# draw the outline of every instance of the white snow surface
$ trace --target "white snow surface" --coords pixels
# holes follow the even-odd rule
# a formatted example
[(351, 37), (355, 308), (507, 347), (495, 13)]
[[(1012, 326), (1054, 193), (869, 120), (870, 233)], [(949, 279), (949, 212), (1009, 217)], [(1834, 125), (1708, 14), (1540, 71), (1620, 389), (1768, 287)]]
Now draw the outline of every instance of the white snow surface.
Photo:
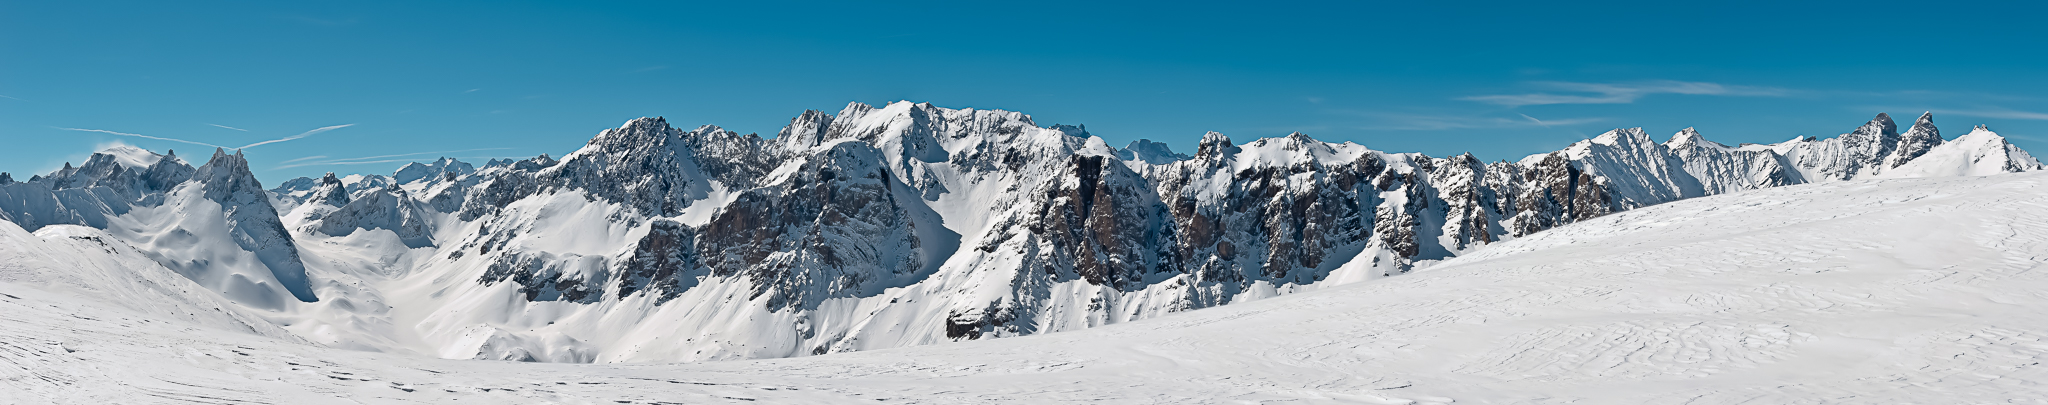
[[(528, 162), (542, 175), (588, 170), (616, 170), (624, 180), (673, 176), (667, 196), (683, 207), (660, 218), (577, 187), (549, 189), (501, 204), (492, 213), (466, 220), (440, 196), (482, 195), (479, 175), (512, 171), (510, 163), (476, 171), (452, 159), (406, 166), (392, 176), (350, 175), (337, 178), (353, 202), (336, 205), (309, 202), (321, 182), (295, 180), (270, 191), (274, 205), (300, 204), (279, 221), (290, 230), (319, 302), (296, 302), (251, 250), (228, 243), (221, 208), (186, 192), (170, 191), (165, 202), (110, 217), (109, 233), (250, 310), (268, 312), (309, 341), (340, 347), (461, 359), (513, 359), (553, 362), (672, 362), (790, 357), (955, 342), (947, 322), (1029, 310), (1038, 311), (976, 338), (994, 338), (1085, 329), (1225, 303), (1239, 303), (1370, 280), (1437, 261), (1463, 255), (1508, 237), (1499, 226), (1469, 233), (1467, 222), (1441, 220), (1445, 211), (1480, 209), (1452, 196), (1457, 189), (1407, 184), (1364, 194), (1362, 212), (1417, 216), (1417, 255), (1402, 258), (1380, 239), (1350, 241), (1320, 253), (1320, 263), (1231, 290), (1210, 289), (1189, 273), (1152, 272), (1130, 289), (1046, 276), (1065, 264), (1052, 241), (1021, 230), (1041, 208), (1034, 199), (1079, 186), (1069, 164), (1074, 156), (1116, 159), (1125, 154), (1075, 126), (1038, 127), (1027, 115), (1010, 111), (943, 108), (901, 101), (880, 108), (853, 102), (836, 115), (807, 112), (773, 141), (789, 159), (759, 175), (760, 184), (735, 189), (715, 175), (719, 157), (694, 156), (705, 140), (744, 138), (711, 125), (683, 132), (658, 119), (640, 119), (606, 132), (556, 165), (550, 158)], [(620, 266), (657, 220), (702, 227), (754, 186), (779, 186), (805, 167), (803, 155), (842, 148), (863, 142), (860, 171), (884, 165), (914, 242), (840, 243), (865, 256), (920, 259), (916, 269), (898, 274), (869, 265), (876, 278), (800, 311), (776, 311), (747, 277), (684, 273), (679, 296), (616, 295)], [(1612, 131), (1553, 154), (1532, 156), (1524, 166), (1555, 154), (1609, 186), (1622, 206), (1637, 207), (1697, 196), (1803, 182), (1796, 157), (1756, 148), (1726, 148), (1689, 130), (1660, 145), (1638, 128)], [(1433, 185), (1479, 184), (1478, 159), (1378, 152), (1357, 144), (1321, 142), (1299, 133), (1232, 146), (1223, 134), (1209, 133), (1203, 143), (1220, 148), (1185, 160), (1132, 163), (1130, 171), (1104, 170), (1100, 182), (1140, 194), (1158, 192), (1145, 176), (1184, 168), (1197, 207), (1220, 206), (1246, 170), (1288, 173), (1272, 179), (1278, 190), (1306, 194), (1330, 185), (1310, 168), (1384, 162), (1387, 171), (1431, 179)], [(1986, 129), (1941, 145), (1886, 176), (1953, 176), (2039, 169), (2039, 163)], [(509, 262), (539, 282), (486, 281)], [(629, 161), (645, 156), (663, 156), (659, 174)], [(1129, 212), (1164, 212), (1152, 194)], [(600, 291), (597, 300), (562, 299), (578, 288)], [(1494, 234), (1490, 242), (1459, 239), (1471, 233)]]
[(1970, 133), (1936, 146), (1923, 155), (1880, 175), (1879, 177), (1893, 177), (1981, 176), (2014, 171), (2042, 170), (2043, 165), (2028, 153), (2012, 145), (2003, 138), (1985, 127), (1979, 125)]
[(1221, 403), (1394, 404), (1487, 403), (2042, 403), (2048, 356), (2048, 268), (2048, 172), (1979, 177), (1844, 181), (1773, 188), (1691, 199), (1603, 216), (1475, 250), (1407, 275), (1064, 333), (785, 359), (678, 364), (592, 365), (445, 360), (416, 355), (339, 350), (302, 344), (250, 322), (236, 308), (182, 293), (200, 288), (85, 228), (55, 225), (33, 235), (0, 223), (0, 326), (0, 403), (639, 403)]

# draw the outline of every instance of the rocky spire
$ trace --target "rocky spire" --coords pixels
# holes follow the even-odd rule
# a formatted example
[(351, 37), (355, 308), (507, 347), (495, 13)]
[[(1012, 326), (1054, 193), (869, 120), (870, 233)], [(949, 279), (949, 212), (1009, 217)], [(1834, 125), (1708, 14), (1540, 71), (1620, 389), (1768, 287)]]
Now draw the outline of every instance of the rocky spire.
[(199, 182), (205, 199), (211, 200), (219, 204), (232, 239), (241, 249), (254, 253), (285, 289), (301, 301), (314, 302), (318, 300), (312, 290), (303, 264), (292, 238), (286, 231), (266, 192), (250, 170), (246, 159), (240, 150), (231, 155), (217, 148), (210, 160), (193, 172), (191, 181)]
[(336, 177), (334, 173), (328, 172), (322, 178), (318, 180), (318, 184), (308, 196), (307, 203), (314, 203), (323, 204), (335, 207), (341, 207), (347, 205), (351, 200), (343, 182)]
[(543, 173), (542, 183), (551, 189), (583, 189), (595, 197), (616, 202), (629, 203), (641, 212), (664, 216), (680, 214), (682, 209), (703, 196), (710, 189), (690, 141), (691, 137), (738, 136), (717, 127), (709, 125), (687, 132), (669, 126), (663, 117), (634, 119), (615, 129), (606, 130), (591, 140), (588, 145), (569, 155), (551, 169)]
[(817, 110), (807, 110), (799, 116), (793, 118), (789, 124), (778, 132), (776, 140), (780, 142), (785, 151), (803, 150), (821, 144), (831, 125), (833, 117)]
[(1205, 134), (1200, 141), (1197, 152), (1197, 157), (1216, 158), (1235, 149), (1235, 147), (1230, 138), (1221, 133), (1212, 131)]
[(1913, 159), (1923, 155), (1936, 146), (1941, 144), (1943, 140), (1932, 120), (1931, 112), (1926, 112), (1916, 120), (1912, 127), (1898, 139), (1897, 143), (1885, 162), (1884, 168), (1898, 167)]
[(1868, 164), (1880, 163), (1892, 150), (1899, 142), (1899, 136), (1896, 125), (1886, 113), (1879, 113), (1874, 118), (1851, 133), (1845, 134), (1840, 137), (1848, 148), (1859, 152), (1852, 156), (1855, 160)]
[(10, 174), (5, 172), (0, 172), (0, 185), (10, 184), (14, 182), (14, 181)]
[(143, 172), (143, 183), (152, 190), (167, 190), (190, 179), (196, 169), (179, 159), (173, 150), (167, 150), (165, 155)]

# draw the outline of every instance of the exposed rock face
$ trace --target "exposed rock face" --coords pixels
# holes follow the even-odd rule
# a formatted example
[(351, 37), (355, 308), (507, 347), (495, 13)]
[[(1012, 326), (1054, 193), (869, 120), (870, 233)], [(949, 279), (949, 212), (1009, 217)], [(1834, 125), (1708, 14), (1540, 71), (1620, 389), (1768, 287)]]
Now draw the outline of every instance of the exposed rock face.
[(1593, 174), (1580, 169), (1561, 153), (1548, 154), (1523, 173), (1523, 180), (1528, 183), (1522, 194), (1515, 199), (1515, 214), (1506, 226), (1511, 236), (1523, 236), (1572, 222), (1603, 215), (1612, 211), (1614, 201)]
[(766, 297), (769, 309), (813, 308), (824, 298), (869, 295), (887, 287), (914, 283), (926, 268), (914, 224), (894, 189), (904, 186), (881, 163), (879, 152), (864, 142), (840, 142), (811, 151), (789, 174), (773, 179), (770, 185), (741, 193), (702, 228), (697, 237), (698, 260), (716, 276), (746, 278), (752, 287), (752, 298)]
[(1490, 184), (1486, 181), (1489, 167), (1469, 153), (1448, 159), (1431, 171), (1431, 182), (1440, 193), (1437, 197), (1445, 203), (1445, 219), (1441, 237), (1449, 251), (1460, 251), (1497, 241), (1504, 230), (1495, 225), (1497, 220), (1506, 212), (1500, 200), (1503, 193), (1496, 189), (1497, 183)]
[(1803, 183), (1804, 179), (1800, 173), (1787, 167), (1784, 157), (1769, 149), (1739, 149), (1706, 140), (1692, 128), (1685, 128), (1664, 145), (1685, 163), (1684, 169), (1702, 183), (1703, 190), (1707, 195)]
[[(1381, 190), (1372, 189), (1372, 182), (1388, 170), (1380, 155), (1353, 144), (1334, 145), (1312, 140), (1298, 133), (1285, 138), (1259, 140), (1242, 147), (1231, 146), (1228, 137), (1213, 133), (1205, 137), (1197, 157), (1155, 170), (1160, 195), (1171, 203), (1171, 212), (1184, 236), (1172, 251), (1185, 256), (1192, 272), (1204, 280), (1227, 283), (1233, 291), (1246, 281), (1310, 282), (1320, 278), (1330, 267), (1355, 255), (1374, 228), (1365, 210)], [(1259, 153), (1243, 153), (1248, 149), (1274, 153), (1265, 155), (1288, 156), (1289, 160), (1272, 162), (1258, 160)]]
[(343, 184), (333, 173), (329, 172), (322, 177), (307, 198), (307, 203), (317, 203), (337, 207), (347, 206), (352, 199)]
[(267, 197), (265, 190), (249, 170), (247, 161), (239, 151), (231, 155), (217, 149), (214, 156), (192, 173), (192, 179), (200, 188), (203, 198), (217, 203), (228, 227), (229, 236), (241, 249), (252, 253), (282, 286), (302, 302), (318, 301), (312, 290), (296, 246)]
[[(1021, 114), (900, 103), (881, 108), (855, 103), (835, 114), (806, 110), (769, 141), (707, 126), (689, 132), (670, 128), (661, 119), (641, 119), (605, 133), (558, 164), (492, 162), (463, 194), (461, 221), (490, 221), (463, 249), (494, 256), (485, 283), (515, 282), (530, 299), (587, 302), (647, 296), (657, 303), (708, 299), (693, 290), (728, 285), (746, 292), (715, 303), (721, 308), (753, 306), (793, 323), (800, 343), (787, 352), (812, 354), (889, 344), (857, 339), (879, 337), (835, 318), (827, 302), (847, 299), (890, 319), (936, 323), (929, 337), (889, 339), (971, 339), (1072, 329), (1249, 299), (1316, 285), (1398, 274), (1478, 247), (1622, 210), (1702, 195), (1866, 176), (1927, 156), (1948, 155), (1928, 116), (1902, 136), (1884, 115), (1840, 138), (1735, 147), (1714, 143), (1689, 128), (1661, 144), (1638, 129), (1618, 129), (1556, 152), (1488, 164), (1469, 154), (1445, 158), (1374, 151), (1358, 145), (1321, 142), (1300, 133), (1238, 145), (1220, 133), (1206, 134), (1191, 157), (1147, 140), (1112, 149), (1077, 126), (1038, 127)], [(544, 232), (498, 208), (570, 191), (622, 208), (607, 221), (647, 232), (608, 256), (517, 248), (521, 232)], [(893, 288), (942, 294), (942, 305), (914, 304), (884, 292)], [(2005, 159), (2015, 153), (1981, 152), (1971, 162)], [(1998, 163), (2002, 171), (2034, 166)]]
[(658, 219), (650, 222), (648, 233), (638, 241), (634, 247), (619, 260), (616, 298), (623, 298), (642, 293), (658, 297), (656, 303), (664, 303), (679, 296), (682, 292), (696, 285), (699, 278), (709, 273), (701, 267), (696, 246), (698, 230), (671, 220)]
[(1142, 139), (1130, 143), (1117, 154), (1117, 158), (1128, 161), (1139, 161), (1154, 165), (1165, 164), (1189, 159), (1189, 156), (1173, 152), (1166, 144)]
[[(1639, 129), (1617, 129), (1558, 151), (1490, 164), (1469, 154), (1444, 158), (1376, 151), (1357, 144), (1321, 142), (1301, 133), (1238, 144), (1219, 132), (1205, 134), (1191, 157), (1146, 140), (1115, 149), (1078, 126), (1039, 126), (1021, 113), (897, 103), (880, 108), (854, 102), (835, 114), (806, 110), (770, 140), (707, 126), (681, 131), (660, 118), (640, 118), (599, 134), (581, 149), (560, 159), (493, 160), (477, 168), (452, 159), (406, 166), (394, 174), (293, 180), (271, 191), (301, 237), (325, 238), (387, 228), (426, 256), (417, 266), (423, 282), (464, 283), (449, 306), (515, 297), (538, 314), (600, 312), (572, 317), (640, 328), (634, 336), (684, 336), (680, 341), (593, 342), (565, 355), (526, 345), (547, 338), (529, 324), (496, 320), (477, 356), (548, 361), (678, 360), (790, 356), (1077, 329), (1403, 273), (1480, 247), (1610, 213), (1696, 196), (1839, 179), (1984, 174), (2041, 169), (2038, 161), (1986, 129), (1944, 142), (1926, 115), (1902, 136), (1884, 115), (1841, 137), (1733, 147), (1712, 142), (1689, 128), (1660, 144)], [(196, 170), (171, 156), (121, 151), (23, 183), (0, 183), (0, 214), (17, 223), (104, 223), (129, 209), (158, 204), (184, 186), (219, 204), (251, 253), (261, 256), (279, 284), (305, 283), (280, 227), (264, 226), (253, 179), (239, 156), (221, 154)], [(158, 260), (198, 263), (199, 257)]]
[(603, 281), (608, 278), (605, 272), (606, 264), (605, 258), (572, 254), (560, 255), (549, 252), (527, 251), (507, 251), (497, 255), (496, 259), (490, 262), (478, 282), (489, 285), (510, 281), (526, 301), (564, 301), (587, 304), (596, 302), (603, 297)]
[[(433, 225), (429, 217), (432, 211), (428, 210), (423, 203), (412, 197), (403, 189), (395, 185), (383, 189), (373, 190), (345, 203), (337, 209), (319, 218), (310, 228), (317, 232), (332, 236), (346, 236), (358, 230), (385, 229), (393, 231), (406, 246), (416, 248), (432, 245)], [(320, 202), (326, 204), (334, 200), (330, 199)]]
[(1938, 130), (1934, 125), (1932, 115), (1928, 112), (1919, 117), (1914, 124), (1905, 134), (1901, 135), (1891, 153), (1885, 160), (1884, 168), (1895, 168), (1905, 164), (1925, 154), (1943, 142)]
[(430, 181), (444, 177), (456, 177), (469, 174), (475, 171), (471, 164), (444, 157), (432, 162), (423, 164), (417, 162), (409, 163), (398, 170), (391, 176), (391, 180), (399, 184), (405, 184), (423, 180)]
[(62, 169), (46, 175), (32, 176), (29, 182), (0, 182), (0, 218), (14, 222), (30, 232), (53, 224), (73, 224), (105, 229), (110, 219), (127, 214), (132, 208), (154, 206), (162, 203), (162, 194), (188, 180), (194, 169), (173, 153), (159, 155), (132, 147), (118, 146), (93, 154), (84, 165), (74, 167), (67, 162)]
[(131, 147), (119, 146), (94, 154), (85, 164), (65, 168), (25, 183), (0, 184), (0, 217), (31, 230), (54, 224), (74, 224), (104, 229), (141, 249), (144, 254), (200, 284), (249, 306), (277, 309), (290, 299), (307, 302), (317, 301), (292, 238), (282, 224), (277, 211), (239, 153), (231, 155), (218, 149), (205, 166), (194, 168), (171, 152), (161, 155)]
[[(557, 165), (541, 171), (539, 181), (545, 191), (580, 189), (595, 197), (630, 205), (645, 214), (666, 216), (677, 215), (694, 202), (703, 199), (712, 189), (711, 180), (726, 180), (743, 187), (764, 173), (750, 157), (759, 146), (759, 137), (744, 136), (713, 126), (705, 126), (692, 131), (679, 131), (660, 118), (634, 120), (619, 128), (606, 131), (590, 142), (589, 146), (569, 156)], [(738, 156), (721, 156), (727, 152)], [(714, 159), (723, 157), (742, 159)]]
[(1852, 132), (1824, 140), (1812, 139), (1775, 145), (1772, 150), (1798, 163), (1792, 166), (1810, 181), (1828, 181), (1845, 180), (1861, 176), (1873, 175), (1883, 170), (1884, 161), (1898, 145), (1900, 138), (1895, 124), (1888, 115), (1880, 113), (1875, 118)]

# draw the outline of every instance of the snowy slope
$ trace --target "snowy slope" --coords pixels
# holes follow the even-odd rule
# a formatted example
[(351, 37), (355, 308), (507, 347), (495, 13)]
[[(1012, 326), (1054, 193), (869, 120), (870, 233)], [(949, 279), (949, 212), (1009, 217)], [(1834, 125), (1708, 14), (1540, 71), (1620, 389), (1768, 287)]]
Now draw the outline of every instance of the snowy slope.
[(1970, 133), (1951, 141), (1934, 146), (1918, 158), (1905, 162), (1886, 173), (1882, 177), (1979, 176), (2011, 172), (2041, 170), (2043, 165), (2028, 153), (2011, 144), (1984, 126), (1978, 126)]
[(1397, 276), (1561, 226), (1687, 198), (1849, 178), (1977, 175), (2040, 170), (2040, 163), (1987, 130), (1944, 142), (1927, 114), (1903, 135), (1884, 115), (1841, 137), (1729, 148), (1688, 129), (1660, 144), (1638, 128), (1621, 129), (1517, 162), (1374, 151), (1360, 144), (1323, 142), (1301, 133), (1236, 143), (1222, 133), (1207, 133), (1191, 157), (1145, 141), (1114, 149), (1079, 126), (1039, 126), (1023, 113), (898, 102), (879, 107), (853, 102), (834, 114), (807, 110), (771, 139), (706, 125), (685, 131), (660, 118), (640, 118), (602, 132), (570, 155), (472, 165), (452, 159), (404, 165), (390, 175), (353, 175), (293, 180), (253, 197), (254, 179), (233, 168), (240, 155), (217, 154), (200, 175), (176, 159), (134, 152), (111, 150), (80, 166), (0, 187), (0, 212), (32, 229), (59, 222), (100, 228), (162, 264), (315, 342), (343, 347), (444, 357), (563, 362), (659, 362), (791, 357), (1071, 331)]
[(158, 320), (83, 296), (55, 293), (13, 281), (0, 283), (0, 319), (13, 327), (0, 330), (0, 398), (49, 403), (444, 403), (457, 400), (508, 403), (1547, 403), (2040, 403), (2039, 389), (2048, 379), (2048, 314), (2043, 313), (2048, 236), (2048, 175), (2031, 173), (1985, 177), (1831, 182), (1697, 198), (1608, 215), (1476, 250), (1409, 275), (1067, 333), (788, 359), (661, 365), (579, 365), (460, 361), (325, 349)]

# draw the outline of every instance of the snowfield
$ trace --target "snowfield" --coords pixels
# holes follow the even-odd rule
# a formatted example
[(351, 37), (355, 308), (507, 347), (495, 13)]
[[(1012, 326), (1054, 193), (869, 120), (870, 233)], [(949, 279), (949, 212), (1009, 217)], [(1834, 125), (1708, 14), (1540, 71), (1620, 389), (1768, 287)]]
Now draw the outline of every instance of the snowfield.
[(0, 403), (165, 403), (188, 404), (527, 403), (603, 404), (702, 403), (1269, 403), (1302, 404), (1566, 403), (1666, 404), (1783, 403), (2048, 403), (2048, 268), (2048, 172), (1963, 178), (1856, 180), (1769, 188), (1690, 199), (1615, 213), (1486, 246), (1405, 275), (1068, 332), (784, 359), (672, 364), (556, 364), (461, 360), (323, 348), (296, 341), (244, 309), (184, 293), (202, 288), (85, 227), (51, 226), (32, 234), (0, 221)]

